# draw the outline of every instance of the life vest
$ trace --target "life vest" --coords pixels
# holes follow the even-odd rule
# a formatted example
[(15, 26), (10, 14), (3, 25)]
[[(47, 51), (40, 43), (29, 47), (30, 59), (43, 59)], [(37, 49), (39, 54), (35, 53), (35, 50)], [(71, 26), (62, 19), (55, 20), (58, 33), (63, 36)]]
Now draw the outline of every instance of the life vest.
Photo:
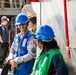
[[(15, 45), (14, 49), (16, 53), (15, 52), (14, 58), (22, 56), (27, 54), (28, 50), (27, 49), (27, 45), (29, 38), (33, 35), (34, 35), (32, 32), (28, 31), (27, 32), (23, 37), (24, 38), (20, 39), (21, 35), (21, 33), (17, 34), (14, 40), (15, 40)], [(26, 62), (21, 63), (15, 68), (16, 72), (17, 75), (30, 75), (34, 62), (34, 59), (33, 59), (29, 61), (25, 63)], [(28, 56), (28, 58), (29, 58), (29, 57)]]
[(44, 52), (40, 57), (40, 53), (39, 53), (33, 68), (33, 73), (32, 71), (31, 75), (47, 75), (48, 73), (48, 69), (49, 71), (50, 64), (54, 55), (58, 54), (62, 56), (61, 52), (58, 50), (53, 50), (49, 49), (51, 50)]

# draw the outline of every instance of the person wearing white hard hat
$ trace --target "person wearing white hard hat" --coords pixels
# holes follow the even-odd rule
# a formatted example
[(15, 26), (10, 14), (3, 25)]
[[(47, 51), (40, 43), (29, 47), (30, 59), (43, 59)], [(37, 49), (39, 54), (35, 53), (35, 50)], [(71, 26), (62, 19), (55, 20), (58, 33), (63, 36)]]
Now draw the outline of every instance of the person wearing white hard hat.
[(8, 39), (8, 33), (6, 27), (8, 25), (9, 19), (7, 16), (2, 16), (1, 18), (0, 31), (0, 65), (2, 65), (8, 53), (8, 46), (9, 48)]

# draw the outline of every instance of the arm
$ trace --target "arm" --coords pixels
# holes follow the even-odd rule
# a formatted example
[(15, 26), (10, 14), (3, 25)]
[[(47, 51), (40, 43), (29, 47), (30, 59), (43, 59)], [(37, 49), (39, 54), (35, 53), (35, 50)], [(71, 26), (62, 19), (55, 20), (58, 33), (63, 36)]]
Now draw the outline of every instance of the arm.
[(33, 59), (34, 57), (35, 59), (36, 51), (36, 44), (34, 36), (31, 36), (28, 42), (27, 47), (28, 53), (26, 55), (19, 57), (15, 58), (14, 61), (19, 64), (20, 63), (29, 61)]
[(68, 75), (68, 70), (64, 60), (63, 57), (62, 57), (59, 55), (55, 55), (53, 58), (52, 63), (53, 61), (54, 68), (56, 72), (55, 71), (55, 75)]
[(14, 59), (14, 56), (16, 52), (17, 49), (18, 51), (18, 42), (17, 37), (18, 39), (18, 34), (16, 34), (14, 38), (14, 40), (11, 46), (8, 58), (8, 60), (13, 59)]
[(0, 34), (0, 42), (3, 43), (2, 36)]
[(0, 25), (0, 42), (3, 43), (2, 36), (2, 27)]
[(15, 53), (13, 47), (14, 49), (14, 43), (13, 41), (11, 48), (10, 47), (10, 52), (8, 57), (6, 61), (10, 63), (12, 68), (15, 68), (18, 64), (14, 62), (13, 58), (14, 60), (14, 55)]
[(11, 47), (10, 50), (8, 58), (8, 60), (13, 59), (14, 53), (14, 49), (13, 48), (14, 46), (14, 42), (13, 42)]

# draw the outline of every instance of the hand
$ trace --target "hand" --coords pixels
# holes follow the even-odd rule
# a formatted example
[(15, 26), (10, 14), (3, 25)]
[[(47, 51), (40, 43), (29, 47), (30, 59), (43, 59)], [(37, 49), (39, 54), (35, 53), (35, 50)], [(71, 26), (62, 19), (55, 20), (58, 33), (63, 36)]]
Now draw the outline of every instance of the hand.
[(5, 58), (5, 61), (8, 62), (8, 58), (9, 57)]
[(0, 41), (2, 44), (3, 42), (3, 40)]
[(11, 60), (10, 61), (11, 67), (14, 68), (18, 66), (18, 65), (13, 59)]

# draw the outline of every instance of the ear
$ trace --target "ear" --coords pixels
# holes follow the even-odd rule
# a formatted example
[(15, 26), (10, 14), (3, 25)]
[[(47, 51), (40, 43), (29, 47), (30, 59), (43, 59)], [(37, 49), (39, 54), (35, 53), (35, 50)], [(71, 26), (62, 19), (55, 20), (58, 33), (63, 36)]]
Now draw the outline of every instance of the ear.
[(44, 44), (41, 40), (39, 43), (41, 48), (43, 48)]
[(27, 27), (29, 24), (29, 20), (27, 23)]

